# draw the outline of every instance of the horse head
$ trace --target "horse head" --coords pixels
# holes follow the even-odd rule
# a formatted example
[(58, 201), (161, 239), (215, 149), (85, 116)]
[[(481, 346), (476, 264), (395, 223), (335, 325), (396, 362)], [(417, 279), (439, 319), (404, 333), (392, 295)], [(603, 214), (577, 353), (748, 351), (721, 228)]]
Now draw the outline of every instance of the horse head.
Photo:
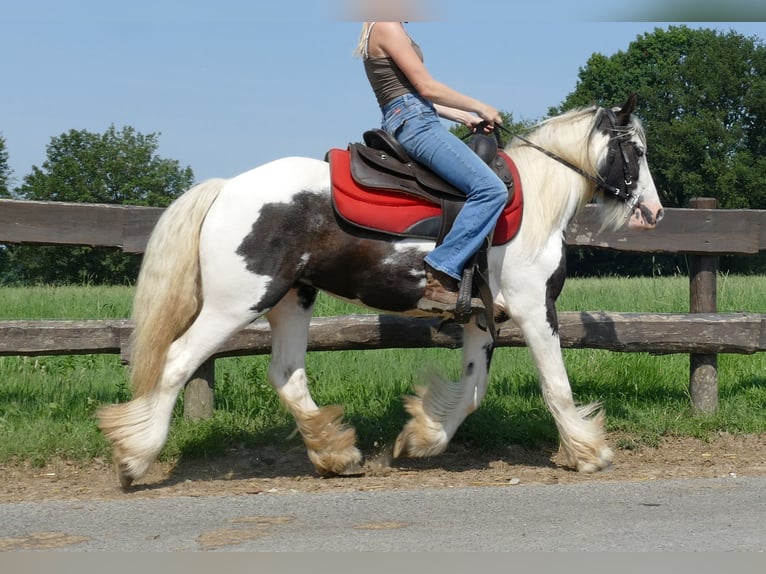
[[(627, 219), (629, 229), (653, 229), (663, 217), (664, 212), (646, 157), (646, 140), (643, 127), (639, 119), (633, 115), (637, 101), (637, 94), (631, 94), (622, 106), (600, 110), (596, 120), (598, 131), (603, 137), (601, 142), (603, 147), (598, 167), (599, 176), (602, 181), (597, 187), (597, 192), (601, 193), (607, 200), (617, 200), (617, 205), (612, 201), (610, 223), (619, 228)], [(626, 206), (621, 208), (620, 203)]]

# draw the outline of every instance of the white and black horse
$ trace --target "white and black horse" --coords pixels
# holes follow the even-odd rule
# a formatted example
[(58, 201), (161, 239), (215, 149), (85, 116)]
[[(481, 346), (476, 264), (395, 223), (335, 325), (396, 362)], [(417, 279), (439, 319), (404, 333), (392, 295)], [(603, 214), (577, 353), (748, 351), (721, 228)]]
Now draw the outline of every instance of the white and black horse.
[[(135, 326), (131, 358), (133, 397), (129, 402), (101, 408), (99, 425), (112, 444), (121, 484), (125, 487), (144, 474), (164, 446), (177, 396), (195, 370), (236, 332), (263, 315), (272, 329), (272, 351), (268, 379), (295, 419), (316, 471), (323, 474), (358, 473), (362, 458), (353, 428), (343, 423), (341, 407), (317, 405), (310, 394), (304, 359), (312, 310), (318, 290), (385, 312), (415, 315), (424, 285), (423, 257), (434, 247), (431, 241), (412, 239), (387, 240), (350, 235), (339, 227), (331, 201), (330, 165), (323, 160), (288, 156), (229, 179), (210, 180), (188, 190), (163, 213), (148, 242), (132, 307)], [(555, 420), (567, 463), (579, 471), (592, 472), (609, 466), (613, 454), (605, 441), (603, 412), (595, 405), (575, 406), (560, 348), (555, 303), (565, 280), (563, 232), (580, 207), (596, 198), (605, 227), (653, 228), (662, 217), (662, 208), (646, 158), (646, 141), (641, 123), (633, 114), (635, 96), (620, 107), (578, 109), (544, 121), (505, 150), (517, 168), (524, 194), (521, 227), (511, 240), (491, 246), (488, 255), (489, 282), (497, 311), (519, 324), (539, 373), (543, 397)], [(477, 323), (476, 316), (463, 326), (463, 365), (460, 383), (437, 380), (405, 401), (410, 418), (395, 443), (396, 456), (431, 456), (443, 452), (464, 418), (478, 407), (485, 396), (494, 344), (491, 332)]]

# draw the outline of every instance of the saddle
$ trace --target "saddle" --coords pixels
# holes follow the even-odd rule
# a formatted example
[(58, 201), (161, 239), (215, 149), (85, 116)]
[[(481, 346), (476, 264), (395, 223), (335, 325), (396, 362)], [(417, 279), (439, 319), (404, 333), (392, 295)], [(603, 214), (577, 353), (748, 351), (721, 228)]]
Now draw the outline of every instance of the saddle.
[[(435, 237), (432, 232), (428, 232), (428, 238), (433, 238), (438, 246), (451, 228), (466, 199), (465, 194), (444, 180), (426, 167), (411, 159), (396, 139), (382, 129), (372, 129), (363, 134), (364, 143), (353, 143), (348, 146), (351, 176), (356, 183), (368, 189), (391, 190), (417, 197), (439, 206), (442, 214), (439, 229)], [(507, 161), (498, 154), (498, 144), (494, 138), (483, 134), (473, 134), (468, 144), (490, 167), (506, 185), (509, 191), (509, 203), (514, 192), (514, 179)]]
[[(326, 159), (330, 165), (332, 187), (332, 202), (338, 224), (349, 234), (367, 237), (402, 237), (434, 240), (438, 246), (450, 230), (466, 199), (465, 194), (438, 176), (426, 167), (412, 160), (396, 139), (383, 130), (373, 129), (363, 133), (363, 142), (351, 143), (346, 150), (332, 149), (327, 153)], [(483, 299), (487, 313), (486, 322), (494, 337), (493, 303), (487, 280), (486, 252), (490, 244), (502, 244), (513, 238), (520, 224), (522, 196), (518, 173), (511, 159), (499, 149), (499, 143), (495, 138), (482, 134), (473, 134), (467, 145), (481, 157), (507, 186), (509, 198), (505, 209), (498, 221), (493, 234), (465, 268), (455, 318), (459, 322), (467, 322), (471, 315), (470, 298), (477, 295)]]

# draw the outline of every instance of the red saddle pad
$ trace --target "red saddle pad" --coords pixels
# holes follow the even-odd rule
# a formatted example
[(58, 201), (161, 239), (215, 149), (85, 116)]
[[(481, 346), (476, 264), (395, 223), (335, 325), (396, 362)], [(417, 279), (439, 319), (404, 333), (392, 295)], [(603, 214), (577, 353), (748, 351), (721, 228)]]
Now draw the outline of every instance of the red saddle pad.
[[(366, 188), (356, 183), (351, 176), (349, 151), (335, 148), (328, 151), (328, 158), (331, 168), (331, 182), (333, 203), (340, 217), (349, 222), (370, 230), (374, 230), (406, 237), (408, 231), (425, 219), (440, 217), (441, 211), (440, 206), (423, 198), (405, 194), (399, 191)], [(508, 155), (500, 151), (501, 156), (507, 162), (514, 180), (514, 195), (498, 220), (493, 237), (493, 244), (498, 245), (510, 241), (517, 233), (521, 222), (523, 199), (522, 187), (516, 166)]]

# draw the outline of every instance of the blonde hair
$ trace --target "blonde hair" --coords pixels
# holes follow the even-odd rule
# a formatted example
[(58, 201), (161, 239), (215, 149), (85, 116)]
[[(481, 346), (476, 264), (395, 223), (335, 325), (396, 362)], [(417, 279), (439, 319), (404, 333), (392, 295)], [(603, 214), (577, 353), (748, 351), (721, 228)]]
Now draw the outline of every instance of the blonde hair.
[(354, 53), (355, 55), (364, 59), (367, 58), (368, 39), (371, 29), (375, 22), (363, 22), (361, 31), (357, 47)]

